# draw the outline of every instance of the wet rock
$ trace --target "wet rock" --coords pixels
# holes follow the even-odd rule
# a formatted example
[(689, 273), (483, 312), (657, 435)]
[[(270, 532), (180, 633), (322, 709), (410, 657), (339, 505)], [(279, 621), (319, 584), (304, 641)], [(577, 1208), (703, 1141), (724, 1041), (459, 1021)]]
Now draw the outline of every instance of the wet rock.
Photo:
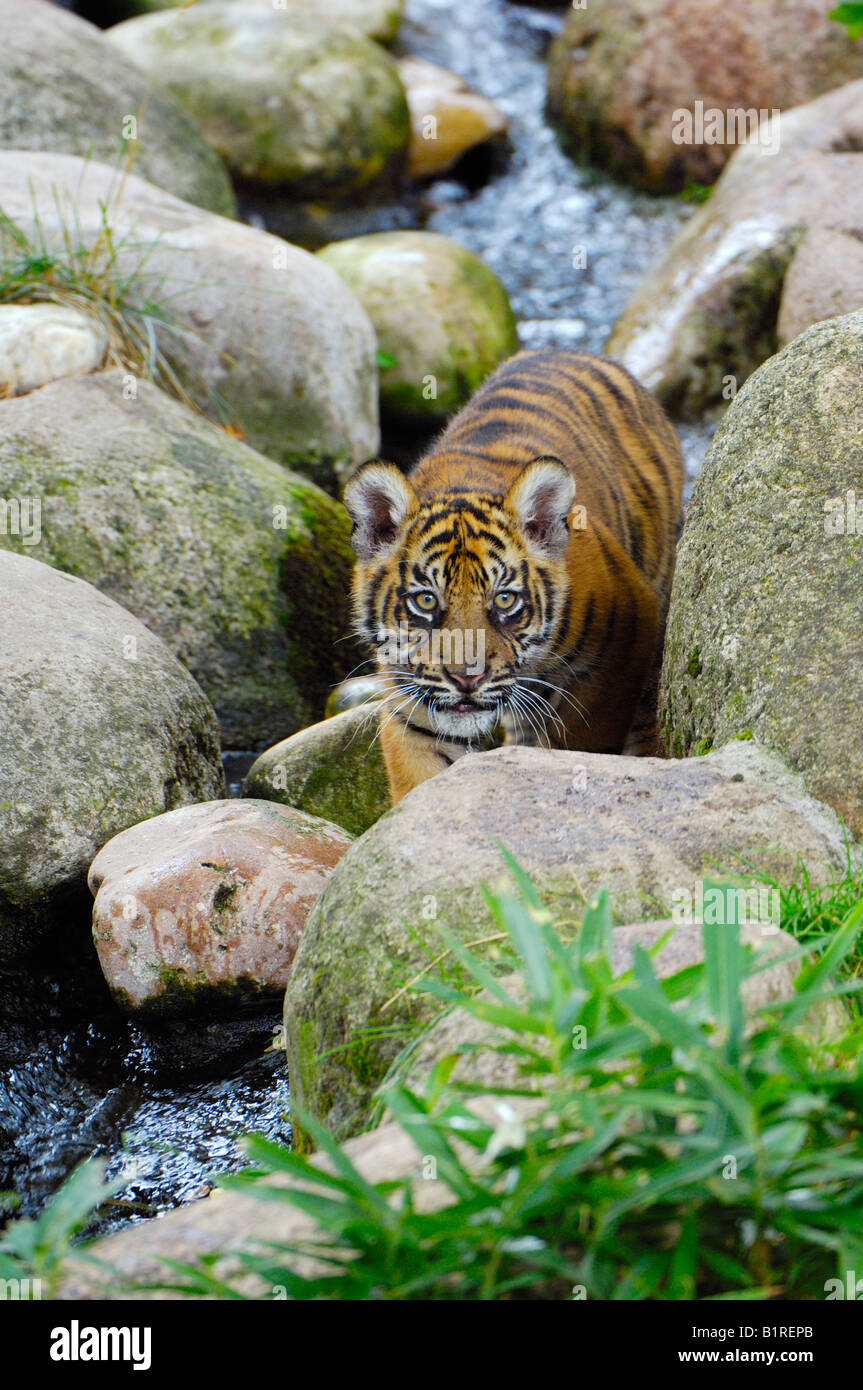
[(464, 404), (491, 371), (518, 348), (515, 319), (504, 288), (491, 270), (472, 252), (451, 239), (434, 233), (408, 231), (373, 234), (333, 243), (318, 253), (318, 257), (341, 275), (367, 310), (376, 331), (380, 353), (380, 400), (382, 412), (392, 421), (415, 425), (441, 423)]
[[(206, 1198), (164, 1215), (162, 1220), (142, 1223), (99, 1240), (87, 1249), (101, 1264), (73, 1253), (65, 1263), (62, 1282), (53, 1296), (61, 1300), (122, 1299), (132, 1296), (132, 1284), (135, 1299), (160, 1296), (146, 1292), (146, 1285), (165, 1284), (165, 1258), (194, 1263), (200, 1256), (212, 1256), (219, 1277), (231, 1275), (249, 1297), (273, 1299), (273, 1281), (251, 1274), (237, 1278), (241, 1272), (236, 1253), (258, 1242), (292, 1245), (312, 1239), (320, 1232), (313, 1217), (285, 1202), (262, 1202), (258, 1197), (218, 1188)], [(379, 1183), (415, 1174), (414, 1201), (418, 1210), (431, 1210), (446, 1200), (447, 1189), (443, 1183), (422, 1181), (423, 1154), (419, 1145), (397, 1123), (389, 1123), (348, 1143), (346, 1153), (368, 1182)], [(320, 1263), (298, 1255), (291, 1265), (298, 1274), (323, 1273)], [(310, 1161), (332, 1172), (328, 1157), (315, 1154)], [(479, 1114), (494, 1112), (484, 1098), (474, 1103)]]
[(109, 42), (171, 90), (236, 175), (271, 186), (288, 187), (301, 197), (338, 197), (399, 172), (410, 132), (405, 94), (393, 58), (358, 29), (320, 23), (315, 17), (276, 8), (214, 1), (188, 9), (164, 11), (129, 20), (107, 31)]
[(810, 792), (832, 806), (858, 839), (863, 831), (863, 747), (860, 712), (863, 695), (863, 648), (860, 631), (863, 501), (858, 492), (863, 462), (863, 310), (813, 326), (763, 366), (737, 397), (717, 433), (696, 485), (679, 551), (669, 617), (662, 682), (666, 742), (676, 754), (751, 733), (800, 772)]
[(332, 683), (355, 663), (352, 647), (341, 639), (350, 629), (348, 590), (353, 557), (347, 519), (340, 505), (304, 478), (272, 462), (149, 383), (139, 382), (130, 398), (125, 373), (117, 370), (54, 382), (36, 392), (0, 403), (0, 469), (5, 497), (19, 500), (18, 524), (0, 528), (0, 547), (28, 552), (33, 543), (19, 501), (40, 499), (39, 557), (94, 584), (157, 633), (201, 684), (216, 708), (226, 745), (238, 748), (264, 747), (283, 730), (301, 727), (321, 715)]
[(729, 400), (750, 373), (777, 349), (777, 320), (784, 277), (807, 229), (863, 234), (863, 81), (858, 81), (781, 116), (781, 143), (778, 155), (767, 159), (758, 145), (743, 146), (732, 158), (706, 205), (682, 228), (656, 269), (647, 276), (618, 320), (607, 345), (607, 352), (622, 361), (675, 414), (692, 418), (709, 405)]
[(366, 1122), (371, 1096), (413, 1028), (434, 1016), (429, 1001), (409, 988), (444, 950), (439, 930), (442, 925), (483, 954), (495, 951), (495, 926), (480, 887), (506, 877), (500, 844), (512, 853), (562, 919), (581, 917), (581, 904), (603, 885), (609, 889), (616, 918), (630, 922), (667, 915), (677, 892), (694, 890), (700, 878), (760, 869), (782, 880), (792, 877), (801, 858), (817, 883), (837, 874), (845, 864), (843, 835), (832, 811), (810, 798), (781, 763), (751, 743), (734, 743), (705, 757), (676, 761), (583, 754), (514, 747), (468, 757), (414, 791), (352, 846), (334, 873), (308, 919), (285, 999), (285, 1022), (292, 1095), (339, 1136), (354, 1133)]
[(251, 768), (244, 784), (243, 795), (280, 802), (334, 822), (353, 835), (360, 835), (390, 809), (389, 787), (377, 738), (378, 728), (377, 711), (366, 704), (345, 711), (303, 730), (262, 753)]
[(223, 783), (215, 718), (205, 695), (160, 640), (130, 614), (89, 585), (29, 558), (0, 550), (0, 591), (5, 615), (0, 627), (0, 957), (6, 960), (39, 947), (53, 930), (70, 933), (87, 918), (85, 890), (87, 868), (99, 846), (132, 823), (192, 801), (221, 795)]
[[(159, 86), (153, 89), (135, 61), (127, 61), (95, 26), (42, 0), (0, 0), (0, 30), (4, 37), (0, 53), (0, 148), (74, 155), (116, 167), (127, 153), (126, 137), (134, 132), (133, 166), (137, 174), (188, 202), (231, 217), (237, 204), (223, 163), (172, 95)], [(27, 182), (24, 176), (20, 193), (26, 198)]]
[(94, 316), (64, 305), (51, 303), (0, 304), (0, 397), (25, 393), (56, 379), (90, 372), (102, 366), (107, 346), (107, 335), (103, 326)]
[(332, 691), (327, 700), (324, 716), (328, 718), (360, 705), (364, 705), (383, 697), (379, 679), (374, 676), (360, 676), (345, 680)]
[(106, 844), (91, 864), (88, 882), (94, 896), (93, 937), (100, 964), (115, 1001), (127, 1013), (162, 1017), (263, 1002), (283, 993), (307, 915), (330, 872), (350, 844), (350, 837), (336, 826), (270, 801), (214, 801), (173, 811), (127, 829)]
[(411, 122), (411, 134), (406, 172), (413, 178), (434, 177), (448, 170), (467, 150), (505, 133), (508, 125), (506, 116), (493, 102), (471, 90), (463, 79), (444, 68), (421, 59), (410, 57), (399, 60), (398, 71), (406, 92)]
[[(744, 134), (729, 128), (726, 112), (753, 111), (755, 128), (758, 113), (797, 106), (863, 75), (863, 47), (848, 38), (845, 28), (829, 19), (829, 7), (807, 0), (629, 0), (606, 0), (574, 9), (551, 49), (549, 63), (549, 103), (580, 153), (616, 173), (655, 190), (677, 191), (689, 181), (712, 184)], [(677, 112), (694, 113), (697, 97), (707, 120), (711, 111), (722, 112), (721, 123), (707, 126), (704, 139), (694, 129), (688, 143), (674, 139)]]
[(863, 227), (859, 234), (813, 229), (803, 237), (791, 262), (784, 281), (777, 325), (778, 344), (784, 346), (814, 323), (863, 308)]
[[(305, 252), (259, 230), (205, 213), (130, 174), (118, 189), (114, 172), (101, 164), (46, 153), (24, 154), (0, 150), (0, 207), (29, 237), (36, 237), (35, 212), (48, 250), (65, 258), (65, 232), (72, 227), (83, 248), (104, 245), (104, 219), (112, 229), (115, 268), (109, 271), (111, 256), (94, 253), (93, 263), (108, 279), (130, 277), (129, 303), (156, 302), (171, 321), (167, 326), (150, 317), (155, 342), (179, 373), (190, 399), (219, 423), (227, 422), (252, 445), (334, 489), (337, 477), (374, 454), (378, 447), (375, 341), (367, 316), (338, 276)], [(9, 252), (10, 240), (0, 232), (0, 249)]]

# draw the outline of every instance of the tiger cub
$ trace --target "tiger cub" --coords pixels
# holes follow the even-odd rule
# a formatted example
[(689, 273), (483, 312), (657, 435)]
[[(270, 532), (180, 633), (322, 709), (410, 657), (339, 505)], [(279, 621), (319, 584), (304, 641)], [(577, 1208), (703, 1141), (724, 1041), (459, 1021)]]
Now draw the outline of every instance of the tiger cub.
[(596, 752), (657, 752), (656, 689), (681, 505), (683, 470), (677, 436), (652, 396), (624, 369), (607, 358), (574, 351), (546, 349), (517, 353), (491, 376), (406, 478), (395, 466), (376, 461), (363, 466), (346, 485), (345, 504), (353, 522), (355, 616), (360, 633), (373, 645), (386, 694), (380, 717), (380, 740), (394, 802), (469, 751), (483, 746), (501, 724), (509, 741)]

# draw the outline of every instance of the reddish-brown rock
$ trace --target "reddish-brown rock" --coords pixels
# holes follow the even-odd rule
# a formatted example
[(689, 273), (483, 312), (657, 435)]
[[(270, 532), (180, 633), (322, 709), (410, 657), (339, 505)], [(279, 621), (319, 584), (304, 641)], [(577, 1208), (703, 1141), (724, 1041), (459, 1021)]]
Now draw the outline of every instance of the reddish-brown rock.
[(585, 8), (572, 11), (549, 56), (549, 100), (552, 109), (575, 142), (580, 154), (652, 189), (678, 190), (690, 182), (713, 183), (735, 146), (727, 143), (676, 144), (672, 137), (674, 113), (702, 101), (704, 110), (786, 110), (863, 75), (863, 44), (850, 40), (844, 27), (829, 18), (829, 0), (591, 0)]
[(328, 875), (351, 843), (351, 837), (331, 823), (277, 803), (253, 800), (224, 800), (188, 806), (137, 824), (110, 840), (92, 862), (88, 883), (94, 895), (93, 936), (102, 969), (116, 1002), (127, 1012), (174, 1016), (220, 1005), (240, 1004), (283, 993), (306, 918)]

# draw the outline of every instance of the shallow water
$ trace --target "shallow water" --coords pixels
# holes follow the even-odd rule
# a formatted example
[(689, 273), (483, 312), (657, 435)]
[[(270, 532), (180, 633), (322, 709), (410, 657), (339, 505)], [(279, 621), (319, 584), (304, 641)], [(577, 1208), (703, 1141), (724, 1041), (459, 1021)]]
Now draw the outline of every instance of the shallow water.
[[(96, 971), (82, 979), (60, 958), (46, 980), (0, 979), (0, 1189), (15, 1188), (23, 1197), (25, 1211), (35, 1211), (80, 1158), (99, 1152), (123, 1186), (102, 1229), (164, 1210), (205, 1191), (211, 1175), (242, 1163), (235, 1136), (254, 1130), (282, 1140), (289, 1137), (287, 1080), (280, 1051), (268, 1050), (278, 1013), (221, 1026), (216, 1037), (197, 1024), (168, 1043), (118, 1016)], [(505, 110), (512, 121), (508, 149), (471, 155), (456, 173), (403, 200), (328, 220), (343, 236), (377, 227), (422, 226), (454, 237), (477, 251), (499, 275), (511, 296), (524, 346), (563, 344), (601, 350), (612, 323), (639, 279), (658, 258), (691, 209), (679, 199), (659, 199), (628, 190), (576, 165), (565, 155), (544, 116), (546, 48), (564, 13), (511, 4), (508, 0), (409, 0), (399, 48), (455, 69)], [(249, 219), (314, 243), (322, 229), (290, 210), (245, 199)], [(700, 464), (710, 430), (696, 425), (681, 432), (691, 480)], [(234, 754), (225, 761), (234, 795), (244, 768)], [(585, 247), (586, 268), (573, 270), (573, 247)], [(77, 951), (90, 953), (86, 939)]]

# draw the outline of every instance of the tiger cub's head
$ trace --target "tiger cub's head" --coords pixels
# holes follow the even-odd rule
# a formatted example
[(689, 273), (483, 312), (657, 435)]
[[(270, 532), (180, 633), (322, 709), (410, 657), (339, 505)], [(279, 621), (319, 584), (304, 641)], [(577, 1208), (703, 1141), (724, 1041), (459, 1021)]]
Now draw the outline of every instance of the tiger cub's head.
[(528, 464), (504, 496), (459, 487), (420, 501), (408, 479), (393, 465), (372, 462), (359, 470), (346, 487), (345, 504), (354, 524), (352, 540), (357, 557), (353, 593), (357, 629), (373, 646), (392, 701), (412, 723), (443, 737), (478, 743), (504, 715), (514, 718), (523, 730), (540, 732), (554, 684), (536, 676), (554, 657), (557, 639), (567, 620), (569, 586), (565, 557), (569, 539), (568, 518), (576, 486), (566, 466), (555, 458), (539, 458)]

